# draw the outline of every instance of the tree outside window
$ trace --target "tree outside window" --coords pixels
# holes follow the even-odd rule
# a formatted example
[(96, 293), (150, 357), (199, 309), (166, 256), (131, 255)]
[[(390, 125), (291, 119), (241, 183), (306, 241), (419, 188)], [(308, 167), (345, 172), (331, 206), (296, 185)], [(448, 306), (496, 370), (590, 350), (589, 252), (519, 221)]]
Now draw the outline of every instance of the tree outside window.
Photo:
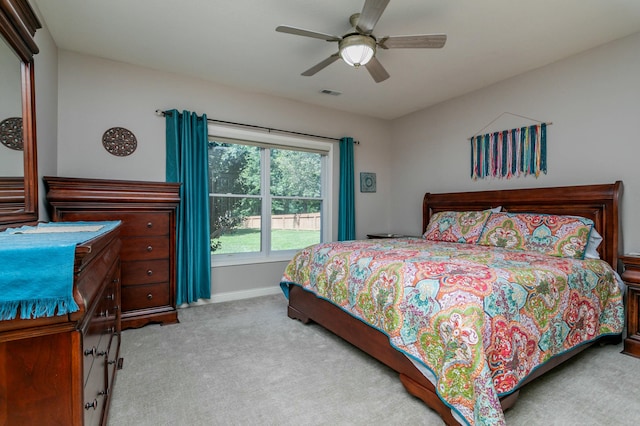
[(213, 254), (259, 253), (267, 254), (276, 251), (299, 249), (321, 241), (323, 195), (322, 178), (323, 162), (327, 156), (320, 153), (277, 147), (277, 148), (219, 141), (209, 142), (210, 207), (211, 221), (211, 249)]

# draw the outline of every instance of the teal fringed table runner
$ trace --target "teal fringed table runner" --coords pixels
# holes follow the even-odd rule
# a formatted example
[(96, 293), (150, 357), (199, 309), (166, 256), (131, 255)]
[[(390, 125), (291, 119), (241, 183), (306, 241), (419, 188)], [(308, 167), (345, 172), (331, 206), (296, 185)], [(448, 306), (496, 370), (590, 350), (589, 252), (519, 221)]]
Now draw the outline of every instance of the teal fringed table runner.
[(28, 319), (73, 313), (79, 309), (73, 298), (74, 263), (76, 246), (114, 229), (120, 221), (108, 222), (69, 222), (43, 223), (35, 227), (29, 226), (8, 229), (0, 233), (0, 320), (10, 320), (15, 318), (19, 309), (21, 319)]

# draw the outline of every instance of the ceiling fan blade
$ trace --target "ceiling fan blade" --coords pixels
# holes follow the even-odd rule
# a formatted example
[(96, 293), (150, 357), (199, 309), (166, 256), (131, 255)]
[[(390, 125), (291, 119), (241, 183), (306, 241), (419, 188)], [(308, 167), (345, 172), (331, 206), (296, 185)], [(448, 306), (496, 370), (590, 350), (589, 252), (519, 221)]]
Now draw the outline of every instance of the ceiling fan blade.
[(335, 53), (319, 63), (305, 71), (300, 75), (307, 76), (311, 76), (315, 74), (329, 65), (336, 61), (339, 57), (339, 53)]
[(362, 10), (358, 19), (357, 30), (364, 34), (371, 34), (374, 28), (388, 4), (390, 0), (366, 0)]
[(328, 34), (312, 31), (294, 27), (281, 25), (276, 28), (277, 33), (278, 32), (286, 33), (290, 34), (303, 36), (315, 38), (328, 41), (339, 41), (343, 38)]
[(397, 48), (441, 48), (445, 45), (447, 38), (446, 34), (432, 34), (428, 35), (391, 36), (379, 39), (378, 46), (384, 49)]
[(365, 66), (376, 83), (379, 83), (389, 78), (389, 75), (385, 69), (382, 65), (377, 59), (376, 57), (373, 57)]

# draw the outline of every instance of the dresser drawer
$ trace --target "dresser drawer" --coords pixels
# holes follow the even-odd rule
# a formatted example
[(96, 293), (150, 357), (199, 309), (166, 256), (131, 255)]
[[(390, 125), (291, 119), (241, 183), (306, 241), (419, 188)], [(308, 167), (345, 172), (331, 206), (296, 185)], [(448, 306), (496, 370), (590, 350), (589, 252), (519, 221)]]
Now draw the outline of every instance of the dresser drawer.
[(113, 388), (117, 367), (118, 369), (118, 361), (119, 351), (121, 339), (119, 333), (113, 333), (111, 337), (108, 350), (107, 359), (107, 391), (110, 392)]
[(100, 343), (103, 333), (103, 325), (98, 322), (100, 321), (93, 321), (90, 326), (87, 332), (83, 337), (82, 351), (83, 367), (84, 376), (83, 383), (86, 386), (88, 380), (95, 360), (100, 348)]
[(134, 261), (122, 262), (122, 277), (123, 285), (144, 284), (169, 281), (169, 259), (159, 259), (161, 260)]
[(123, 261), (141, 260), (160, 259), (164, 259), (169, 257), (169, 240), (165, 237), (146, 237), (144, 238), (126, 238), (122, 240), (121, 259)]
[(131, 236), (149, 236), (154, 235), (158, 236), (163, 235), (168, 235), (170, 231), (170, 214), (167, 212), (144, 212), (142, 213), (118, 213), (119, 218), (123, 221), (122, 230), (123, 228), (122, 234), (124, 237)]
[(121, 226), (121, 237), (136, 236), (153, 236), (168, 235), (170, 232), (170, 222), (171, 214), (168, 212), (131, 212), (109, 211), (95, 211), (87, 210), (85, 211), (65, 211), (61, 212), (61, 219), (68, 221), (103, 221), (120, 220), (123, 222)]
[(105, 363), (108, 353), (111, 336), (115, 331), (116, 327), (115, 317), (110, 314), (112, 313), (101, 308), (92, 321), (87, 332), (83, 338), (83, 346), (82, 350), (84, 379), (85, 386), (96, 369), (101, 370), (104, 376), (105, 370)]
[(109, 349), (111, 337), (114, 333), (118, 332), (119, 314), (118, 286), (119, 284), (119, 265), (116, 261), (112, 266), (109, 272), (105, 277), (103, 283), (104, 289), (96, 300), (97, 305), (91, 316), (86, 332), (83, 336), (82, 351), (84, 374), (84, 383), (86, 385), (90, 375), (93, 376), (93, 370), (100, 369), (104, 375), (105, 369), (105, 364)]
[(91, 324), (90, 329), (99, 334), (100, 337), (97, 346), (84, 344), (83, 354), (85, 367), (90, 364), (89, 369), (85, 369), (84, 396), (85, 426), (90, 425), (100, 425), (102, 412), (103, 412), (108, 392), (107, 369), (107, 364), (112, 335), (116, 327), (115, 318), (112, 314), (113, 302), (106, 294), (111, 292), (105, 292)]
[(96, 426), (100, 425), (107, 395), (105, 379), (105, 371), (104, 366), (102, 369), (96, 368), (92, 370), (84, 389), (84, 399), (83, 403), (84, 421), (84, 426)]
[(137, 310), (151, 308), (170, 305), (170, 286), (168, 282), (166, 283), (148, 284), (144, 285), (126, 286), (122, 286), (122, 299), (123, 311)]

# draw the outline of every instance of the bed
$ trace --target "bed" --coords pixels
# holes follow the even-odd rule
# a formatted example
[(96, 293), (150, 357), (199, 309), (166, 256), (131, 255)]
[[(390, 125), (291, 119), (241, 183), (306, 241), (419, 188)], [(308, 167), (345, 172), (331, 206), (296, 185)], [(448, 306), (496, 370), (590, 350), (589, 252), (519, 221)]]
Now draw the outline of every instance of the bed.
[[(397, 371), (404, 387), (438, 413), (446, 424), (504, 424), (503, 412), (516, 402), (521, 387), (597, 342), (620, 342), (624, 319), (621, 284), (616, 278), (619, 244), (619, 204), (623, 183), (494, 191), (424, 194), (422, 238), (396, 238), (319, 244), (300, 251), (287, 266), (280, 286), (289, 300), (288, 316), (306, 323), (314, 321)], [(544, 222), (529, 241), (547, 244), (560, 254), (556, 255), (538, 247), (505, 244), (504, 230), (507, 225), (533, 219)], [(473, 238), (453, 241), (442, 232), (442, 219), (451, 216), (459, 218), (468, 215), (479, 219), (464, 230), (477, 227)], [(561, 222), (567, 224), (575, 235), (560, 244), (556, 234), (548, 232)], [(573, 237), (586, 232), (590, 241), (599, 234), (603, 240), (597, 245)], [(581, 260), (587, 251), (589, 259)]]

